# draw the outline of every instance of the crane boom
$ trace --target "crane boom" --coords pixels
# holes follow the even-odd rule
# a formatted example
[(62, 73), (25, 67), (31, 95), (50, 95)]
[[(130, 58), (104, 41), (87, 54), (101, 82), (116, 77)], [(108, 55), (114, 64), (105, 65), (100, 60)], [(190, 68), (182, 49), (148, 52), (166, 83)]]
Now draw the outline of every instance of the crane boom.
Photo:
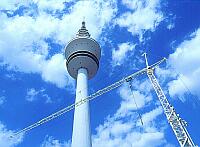
[(156, 93), (163, 108), (165, 114), (169, 123), (172, 128), (179, 143), (181, 147), (195, 147), (195, 145), (190, 136), (186, 128), (186, 122), (178, 116), (180, 115), (178, 114), (177, 114), (174, 108), (168, 101), (163, 91), (156, 78), (154, 74), (154, 69), (153, 69), (149, 66), (148, 65), (147, 56), (145, 52), (144, 54), (146, 62), (147, 70), (147, 74), (151, 82)]
[[(23, 134), (33, 129), (58, 117), (74, 109), (74, 108), (79, 106), (83, 104), (88, 101), (90, 101), (112, 90), (120, 86), (124, 83), (130, 79), (133, 79), (140, 75), (145, 73), (147, 70), (147, 68), (144, 68), (140, 70), (126, 77), (125, 77), (118, 81), (92, 94), (85, 98), (81, 99), (81, 100), (66, 107), (44, 118), (39, 121), (36, 122), (15, 133), (14, 134), (13, 136), (9, 136), (12, 138), (17, 135), (19, 134)], [(159, 61), (155, 63), (150, 66), (148, 66), (154, 69), (160, 65), (161, 63), (165, 61), (165, 58), (164, 58)]]

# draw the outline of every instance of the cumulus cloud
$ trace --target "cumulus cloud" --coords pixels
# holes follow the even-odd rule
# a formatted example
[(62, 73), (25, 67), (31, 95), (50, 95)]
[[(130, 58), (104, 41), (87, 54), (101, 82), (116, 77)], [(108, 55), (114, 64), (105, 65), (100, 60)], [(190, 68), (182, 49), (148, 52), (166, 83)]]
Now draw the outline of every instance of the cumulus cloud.
[(136, 46), (130, 43), (123, 43), (121, 44), (118, 45), (118, 49), (117, 50), (113, 49), (112, 52), (112, 65), (114, 66), (123, 64), (128, 55), (127, 56), (128, 52), (132, 51), (132, 54), (135, 47)]
[(3, 105), (5, 103), (6, 99), (6, 97), (4, 96), (0, 96), (0, 105)]
[(146, 126), (150, 124), (149, 123), (153, 122), (153, 121), (155, 118), (163, 113), (163, 108), (160, 106), (142, 115), (142, 119), (145, 126), (146, 124)]
[(0, 4), (0, 10), (16, 10), (17, 9), (22, 5), (28, 4), (29, 0), (2, 0)]
[(34, 101), (35, 99), (36, 101), (36, 96), (38, 95), (39, 91), (37, 91), (33, 88), (27, 90), (26, 100), (30, 102)]
[[(73, 85), (73, 83), (71, 79), (71, 78), (66, 75), (67, 72), (65, 68), (63, 67), (65, 67), (65, 63), (63, 55), (59, 54), (56, 54), (52, 56), (50, 60), (47, 60), (46, 64), (43, 68), (42, 77), (45, 81), (50, 82), (56, 84), (57, 84), (58, 87), (63, 87), (67, 84), (66, 83)], [(64, 79), (66, 80), (63, 80)]]
[[(13, 147), (19, 144), (23, 141), (23, 135), (20, 135), (14, 136), (13, 135), (14, 135), (15, 132), (11, 130), (8, 130), (5, 125), (0, 122), (0, 146), (3, 147)], [(11, 135), (12, 137), (13, 136), (13, 137), (11, 139)]]
[(41, 147), (71, 147), (71, 145), (70, 141), (61, 143), (59, 140), (57, 140), (50, 136), (46, 136), (45, 139), (41, 145)]
[[(122, 0), (122, 2), (121, 2), (124, 6), (128, 8), (128, 10), (118, 17), (115, 22), (121, 27), (125, 27), (128, 31), (134, 35), (138, 36), (140, 41), (142, 42), (145, 40), (144, 36), (145, 32), (149, 31), (153, 32), (160, 23), (164, 18), (164, 17), (161, 10), (160, 9), (160, 0)], [(128, 57), (134, 54), (135, 50), (135, 44), (133, 44), (126, 42), (128, 43), (123, 43), (118, 45), (118, 49), (113, 49), (112, 52), (112, 65), (114, 66), (123, 64), (128, 58), (125, 57)]]
[(154, 31), (155, 29), (158, 25), (163, 19), (163, 15), (161, 11), (159, 11), (160, 1), (161, 0), (123, 0), (122, 2), (125, 6), (129, 8), (131, 10), (128, 12), (126, 12), (118, 18), (116, 22), (119, 26), (124, 27), (126, 27), (130, 33), (131, 32), (134, 35), (138, 35), (141, 41), (143, 40), (143, 36), (146, 31)]
[[(64, 3), (70, 2), (65, 0), (58, 2), (54, 5), (55, 0), (47, 1), (48, 0), (40, 1), (35, 0), (34, 2), (38, 8), (38, 12), (32, 11), (34, 13), (33, 17), (25, 10), (23, 15), (10, 17), (3, 13), (0, 14), (0, 18), (1, 22), (0, 27), (0, 61), (10, 70), (14, 70), (26, 73), (33, 73), (40, 74), (43, 80), (55, 84), (59, 87), (63, 87), (68, 84), (72, 86), (72, 82), (66, 73), (64, 63), (63, 50), (61, 49), (57, 53), (51, 54), (52, 48), (47, 40), (47, 39), (51, 39), (53, 43), (57, 44), (63, 47), (75, 34), (80, 27), (80, 23), (85, 15), (86, 19), (86, 25), (88, 30), (95, 39), (99, 39), (104, 31), (112, 25), (112, 21), (117, 12), (117, 2), (113, 0), (76, 1), (69, 9), (68, 12), (58, 17), (47, 12), (47, 10), (53, 11), (55, 15), (57, 10), (62, 11), (66, 8)], [(166, 144), (163, 131), (153, 123), (162, 112), (159, 107), (151, 110), (141, 115), (146, 124), (143, 129), (138, 122), (138, 118), (135, 112), (136, 108), (135, 104), (128, 88), (123, 86), (118, 93), (122, 99), (120, 107), (113, 116), (108, 117), (103, 124), (96, 128), (97, 133), (93, 137), (93, 147), (115, 147), (119, 146), (123, 147), (140, 146), (157, 146)], [(154, 31), (156, 26), (162, 21), (163, 17), (161, 12), (157, 9), (159, 6), (159, 0), (151, 1), (143, 1), (123, 0), (122, 2), (130, 11), (123, 14), (116, 21), (117, 24), (122, 27), (127, 27), (128, 31), (135, 35), (139, 35), (141, 41), (146, 30)], [(152, 88), (149, 88), (148, 83), (137, 83), (137, 89), (135, 88), (133, 92), (139, 110), (149, 103), (152, 99), (148, 92)], [(118, 46), (118, 49), (112, 51), (112, 60), (115, 65), (122, 65), (127, 54), (134, 51), (134, 45), (129, 43), (123, 43)], [(51, 137), (46, 137), (41, 146), (46, 147), (56, 146), (59, 147), (69, 146), (70, 142), (61, 142)], [(6, 4), (0, 8), (9, 9), (13, 9), (16, 5), (16, 1), (8, 5)], [(41, 93), (36, 90), (31, 90), (26, 94), (29, 95), (31, 101), (31, 96), (35, 96)], [(27, 7), (31, 6), (26, 3)]]
[[(50, 48), (45, 40), (46, 37), (50, 37), (52, 32), (46, 30), (47, 27), (39, 27), (42, 26), (47, 26), (46, 23), (41, 22), (42, 18), (35, 19), (29, 16), (18, 16), (11, 18), (7, 17), (4, 13), (0, 17), (1, 17), (3, 22), (0, 27), (1, 28), (0, 35), (0, 57), (3, 64), (1, 65), (7, 65), (8, 69), (28, 73), (40, 73), (45, 81), (49, 81), (55, 84), (59, 87), (64, 87), (67, 83), (68, 76), (65, 70), (64, 62), (64, 58), (62, 54), (54, 55), (48, 60), (49, 52)], [(60, 78), (59, 80), (54, 78), (51, 79), (47, 76), (55, 75), (55, 71), (58, 71), (60, 69), (56, 76)], [(54, 68), (47, 68), (51, 66), (57, 66)], [(56, 62), (53, 65), (52, 62)], [(46, 19), (48, 23), (48, 18)], [(63, 64), (59, 63), (63, 62)], [(67, 82), (64, 84), (62, 83)], [(50, 28), (51, 30), (51, 25)], [(48, 75), (47, 74), (48, 71)]]
[(59, 2), (56, 0), (41, 0), (43, 1), (39, 0), (33, 0), (33, 2), (37, 4), (39, 9), (44, 11), (45, 10), (52, 10), (54, 11), (59, 10), (63, 10), (65, 7), (65, 3), (71, 2), (73, 0), (60, 0)]
[[(148, 95), (150, 90), (149, 86), (147, 81), (141, 82), (136, 81), (133, 85), (134, 88), (137, 84), (137, 88), (133, 93), (134, 96), (138, 105), (138, 110), (136, 110), (135, 103), (130, 101), (133, 101), (133, 97), (132, 97), (129, 89), (125, 86), (119, 89), (119, 95), (121, 96), (122, 100), (120, 107), (113, 116), (108, 116), (104, 123), (96, 128), (96, 133), (93, 137), (93, 147), (116, 147), (118, 146), (123, 147), (130, 147), (134, 146), (138, 147), (153, 146), (151, 147), (162, 146), (167, 145), (164, 135), (163, 129), (161, 125), (157, 123), (158, 118), (163, 112), (161, 106), (152, 109), (142, 114), (142, 118), (144, 125), (141, 125), (141, 123), (136, 112), (141, 110), (144, 106), (150, 103), (151, 98), (152, 97)], [(126, 112), (122, 114), (122, 110), (126, 110)], [(137, 90), (141, 89), (141, 93)]]
[(168, 84), (169, 88), (169, 93), (171, 97), (177, 96), (183, 100), (183, 95), (187, 92), (188, 92), (187, 88), (189, 88), (191, 92), (195, 95), (200, 96), (199, 88), (200, 86), (200, 80), (199, 76), (200, 72), (200, 57), (199, 59), (200, 51), (200, 41), (199, 43), (200, 37), (200, 28), (193, 33), (189, 36), (189, 39), (184, 40), (175, 50), (175, 52), (170, 55), (168, 61), (168, 65), (172, 70), (175, 69), (177, 77), (176, 79), (172, 81)]
[(31, 89), (27, 89), (26, 99), (28, 102), (32, 102), (38, 100), (39, 97), (45, 100), (45, 103), (52, 103), (52, 101), (51, 97), (50, 97), (45, 93), (45, 89), (43, 88), (42, 88), (38, 90), (37, 90), (34, 88), (29, 88)]
[(121, 116), (122, 115), (128, 115), (129, 113), (130, 112), (139, 109), (143, 108), (152, 98), (150, 95), (146, 95), (137, 90), (135, 90), (131, 91), (129, 87), (127, 85), (125, 86), (120, 87), (119, 92), (121, 99), (122, 97), (121, 105), (116, 114), (117, 115)]
[(130, 147), (134, 146), (139, 147), (151, 146), (153, 147), (166, 144), (166, 141), (164, 137), (164, 132), (161, 131), (156, 128), (152, 125), (150, 125), (150, 122), (154, 121), (159, 114), (153, 114), (158, 110), (156, 109), (144, 115), (144, 118), (149, 118), (147, 119), (149, 120), (145, 119), (145, 125), (146, 123), (145, 129), (139, 129), (136, 122), (134, 121), (136, 118), (130, 120), (126, 122), (124, 122), (125, 118), (121, 119), (122, 120), (117, 120), (113, 118), (110, 118), (106, 120), (103, 125), (100, 125), (97, 129), (97, 134), (93, 136), (93, 146), (96, 147), (115, 147), (119, 146), (126, 147)]
[[(138, 105), (138, 109), (136, 109), (135, 104), (131, 95), (130, 90), (126, 85), (118, 89), (118, 95), (122, 98), (120, 106), (116, 112), (113, 116), (108, 116), (103, 123), (99, 125), (96, 129), (96, 133), (92, 137), (93, 147), (130, 147), (134, 146), (139, 147), (144, 147), (148, 146), (152, 147), (161, 146), (165, 146), (169, 145), (165, 138), (164, 129), (166, 128), (166, 124), (158, 117), (163, 114), (162, 106), (157, 106), (153, 100), (152, 102), (152, 97), (150, 93), (152, 90), (150, 83), (146, 80), (142, 81), (136, 81), (136, 79), (132, 85), (133, 87), (133, 94), (135, 98)], [(44, 147), (49, 146), (47, 147), (56, 146), (61, 147), (65, 147), (70, 145), (69, 141), (65, 142), (61, 142), (53, 137), (47, 137), (44, 141), (41, 146)], [(142, 114), (141, 117), (144, 124), (142, 125), (139, 119), (136, 111), (139, 111), (142, 110)], [(144, 110), (143, 107), (147, 105), (154, 103), (154, 107), (146, 110)]]
[[(5, 65), (8, 69), (22, 72), (27, 73), (33, 73), (40, 74), (43, 80), (54, 84), (58, 86), (58, 87), (73, 86), (74, 83), (67, 73), (65, 69), (65, 63), (63, 55), (64, 50), (60, 49), (57, 53), (53, 54), (50, 52), (54, 49), (47, 40), (49, 39), (54, 43), (59, 45), (63, 48), (70, 39), (75, 36), (75, 34), (79, 29), (84, 16), (89, 16), (86, 18), (87, 26), (93, 38), (98, 38), (111, 21), (115, 15), (117, 10), (116, 3), (114, 0), (112, 1), (94, 0), (96, 1), (78, 1), (74, 3), (69, 9), (69, 13), (64, 13), (65, 4), (71, 1), (63, 0), (58, 2), (53, 0), (49, 1), (46, 0), (42, 1), (26, 1), (21, 3), (17, 1), (8, 1), (1, 5), (3, 10), (9, 9), (13, 11), (12, 8), (18, 5), (26, 5), (27, 9), (31, 11), (34, 15), (29, 15), (29, 11), (24, 11), (22, 16), (17, 15), (12, 17), (8, 17), (5, 11), (0, 14), (1, 23), (0, 26), (0, 57), (1, 65)], [(58, 18), (53, 15), (47, 11), (47, 9), (57, 12), (57, 10), (63, 11), (63, 15)], [(32, 6), (33, 2), (36, 6), (37, 4), (38, 9), (33, 11)]]

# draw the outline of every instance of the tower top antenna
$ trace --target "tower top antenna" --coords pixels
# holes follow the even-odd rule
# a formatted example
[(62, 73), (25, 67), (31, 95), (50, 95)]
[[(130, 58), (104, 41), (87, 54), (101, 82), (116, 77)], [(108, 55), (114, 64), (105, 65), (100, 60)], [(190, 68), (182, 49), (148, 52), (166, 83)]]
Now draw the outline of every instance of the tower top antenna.
[(81, 30), (80, 28), (79, 30), (76, 36), (78, 37), (76, 38), (90, 38), (90, 35), (87, 29), (86, 28), (84, 19), (83, 18)]
[(85, 16), (83, 16), (82, 27), (83, 28), (84, 27), (85, 29)]
[(87, 69), (88, 73), (88, 79), (90, 79), (95, 75), (98, 70), (100, 57), (101, 57), (101, 49), (98, 43), (92, 38), (91, 38), (89, 33), (85, 25), (85, 21), (82, 21), (82, 25), (76, 35), (76, 38), (73, 38), (68, 44), (65, 49), (66, 64), (68, 72), (72, 77), (76, 79), (78, 74), (78, 70), (81, 68), (83, 68)]

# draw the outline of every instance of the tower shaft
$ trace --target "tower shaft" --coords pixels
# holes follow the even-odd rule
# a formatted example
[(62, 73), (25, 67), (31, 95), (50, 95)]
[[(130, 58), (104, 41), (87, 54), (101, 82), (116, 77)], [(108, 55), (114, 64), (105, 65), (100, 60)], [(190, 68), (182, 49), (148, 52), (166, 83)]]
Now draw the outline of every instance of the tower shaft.
[[(86, 102), (80, 106), (75, 108), (74, 117), (73, 128), (72, 143), (72, 147), (91, 147), (92, 145), (91, 141), (90, 124), (90, 118), (89, 107), (89, 103), (88, 101)], [(78, 70), (77, 79), (76, 98), (76, 100), (74, 101), (78, 102), (87, 97), (88, 95), (88, 73), (87, 69), (83, 68), (81, 68)]]

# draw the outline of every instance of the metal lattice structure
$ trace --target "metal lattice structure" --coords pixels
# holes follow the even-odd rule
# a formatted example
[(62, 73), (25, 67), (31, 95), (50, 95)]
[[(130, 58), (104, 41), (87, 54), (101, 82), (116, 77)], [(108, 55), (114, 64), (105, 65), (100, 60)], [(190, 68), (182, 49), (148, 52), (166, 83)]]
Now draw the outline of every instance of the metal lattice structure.
[(126, 82), (130, 82), (138, 76), (142, 74), (146, 73), (149, 78), (158, 97), (168, 121), (173, 130), (178, 141), (181, 147), (196, 147), (189, 134), (186, 128), (186, 121), (185, 121), (179, 117), (174, 108), (168, 101), (154, 74), (154, 69), (158, 67), (160, 64), (166, 60), (165, 58), (149, 66), (148, 64), (146, 52), (144, 54), (146, 62), (146, 68), (144, 68), (112, 84), (96, 92), (85, 98), (84, 98), (77, 102), (58, 111), (50, 115), (31, 125), (15, 133), (12, 137), (17, 136), (15, 135), (23, 134), (33, 129), (62, 115), (74, 109), (79, 106), (100, 96), (120, 86)]
[(156, 93), (163, 108), (165, 114), (169, 123), (172, 128), (179, 143), (181, 147), (195, 147), (195, 145), (190, 136), (186, 128), (186, 122), (182, 119), (179, 116), (176, 112), (174, 108), (168, 101), (165, 95), (156, 78), (154, 74), (154, 69), (153, 69), (149, 66), (148, 65), (147, 57), (146, 52), (144, 55), (145, 57), (147, 69), (147, 74), (151, 82)]
[[(40, 126), (41, 125), (54, 119), (72, 110), (88, 101), (90, 101), (112, 90), (120, 86), (124, 83), (131, 79), (133, 79), (142, 74), (146, 73), (147, 69), (148, 68), (143, 68), (143, 69), (132, 74), (116, 82), (111, 85), (108, 86), (96, 92), (85, 98), (84, 98), (77, 102), (62, 109), (48, 116), (33, 124), (17, 132), (12, 136), (10, 137), (13, 137), (19, 134), (23, 134), (35, 128)], [(150, 66), (153, 70), (154, 69), (160, 65), (161, 63), (165, 61), (165, 58), (161, 60)]]

